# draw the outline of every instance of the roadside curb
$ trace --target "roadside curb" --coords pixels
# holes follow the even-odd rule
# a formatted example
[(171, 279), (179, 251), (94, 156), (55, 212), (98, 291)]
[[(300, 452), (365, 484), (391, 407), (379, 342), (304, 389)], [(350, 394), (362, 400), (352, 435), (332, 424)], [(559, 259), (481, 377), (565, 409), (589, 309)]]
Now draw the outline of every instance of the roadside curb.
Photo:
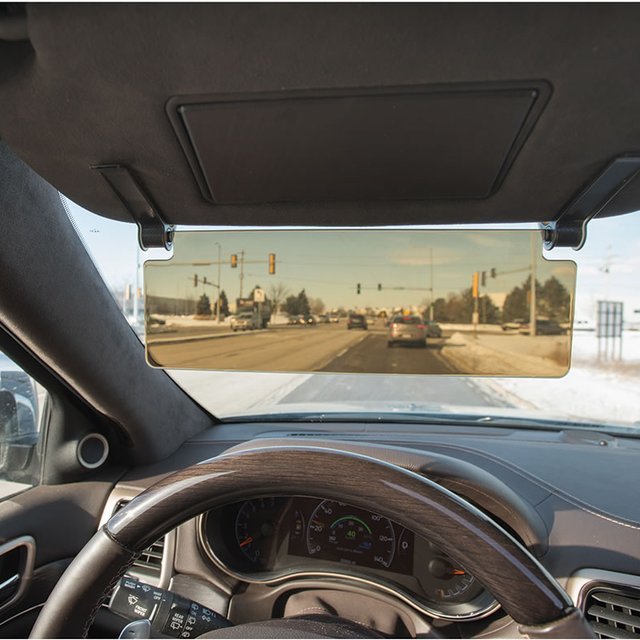
[(236, 336), (251, 332), (252, 334), (265, 332), (268, 329), (257, 329), (249, 332), (245, 331), (232, 332), (234, 331), (211, 334), (202, 334), (191, 336), (178, 337), (156, 340), (145, 340), (146, 344), (150, 346), (157, 345), (190, 342), (201, 340), (224, 338)]

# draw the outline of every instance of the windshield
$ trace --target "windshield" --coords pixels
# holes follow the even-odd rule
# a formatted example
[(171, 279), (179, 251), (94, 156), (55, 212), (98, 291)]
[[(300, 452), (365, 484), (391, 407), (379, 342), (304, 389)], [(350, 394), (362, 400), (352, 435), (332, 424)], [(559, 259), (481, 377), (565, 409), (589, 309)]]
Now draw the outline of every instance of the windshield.
[[(578, 265), (571, 371), (561, 379), (362, 374), (292, 374), (171, 370), (167, 373), (200, 404), (219, 418), (254, 415), (357, 413), (432, 415), (525, 416), (535, 419), (555, 418), (575, 422), (637, 426), (640, 421), (640, 291), (636, 274), (640, 268), (640, 215), (634, 214), (590, 222), (586, 246), (579, 252), (556, 248), (548, 257), (575, 261)], [(132, 328), (143, 338), (143, 261), (166, 258), (164, 251), (139, 251), (135, 225), (111, 221), (92, 214), (65, 200), (72, 221)], [(224, 323), (232, 330), (232, 319), (260, 319), (247, 312), (231, 313), (230, 300), (236, 299), (238, 282), (221, 281), (219, 300), (213, 297), (193, 315), (182, 314), (184, 324), (198, 331), (206, 324), (214, 327)], [(280, 323), (347, 323), (368, 320), (364, 315), (350, 315), (343, 309), (323, 309), (320, 301), (309, 299), (309, 311), (281, 315)], [(418, 323), (446, 336), (448, 328), (437, 310), (432, 322), (408, 315), (375, 320), (379, 323)], [(514, 315), (502, 323), (502, 330), (526, 335), (528, 318)], [(602, 335), (605, 320), (615, 313), (621, 313), (622, 332), (609, 337)], [(539, 319), (538, 331), (552, 336), (561, 329), (555, 321)], [(160, 333), (166, 325), (166, 316), (159, 314), (149, 319)], [(409, 350), (393, 349), (388, 357), (403, 357)], [(491, 349), (491, 336), (485, 337), (486, 347)]]

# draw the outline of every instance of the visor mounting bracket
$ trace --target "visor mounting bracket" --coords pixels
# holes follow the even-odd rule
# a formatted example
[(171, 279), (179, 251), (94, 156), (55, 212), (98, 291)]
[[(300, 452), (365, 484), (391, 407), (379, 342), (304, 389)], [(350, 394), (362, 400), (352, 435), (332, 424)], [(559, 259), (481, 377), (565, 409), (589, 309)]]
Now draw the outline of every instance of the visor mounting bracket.
[(91, 167), (100, 173), (127, 209), (138, 227), (138, 239), (141, 249), (160, 248), (170, 250), (173, 242), (174, 226), (165, 223), (151, 201), (127, 167), (117, 164), (99, 165)]
[(640, 173), (640, 155), (629, 155), (616, 158), (566, 207), (557, 219), (542, 224), (542, 228), (544, 240), (544, 248), (548, 250), (558, 247), (570, 247), (576, 250), (581, 249), (586, 241), (587, 231), (587, 223), (597, 217)]

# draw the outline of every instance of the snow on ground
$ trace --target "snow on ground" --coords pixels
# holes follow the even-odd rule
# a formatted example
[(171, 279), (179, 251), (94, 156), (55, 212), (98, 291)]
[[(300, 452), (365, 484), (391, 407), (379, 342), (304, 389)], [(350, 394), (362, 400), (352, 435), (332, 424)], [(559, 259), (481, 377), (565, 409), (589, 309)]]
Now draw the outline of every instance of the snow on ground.
[[(640, 370), (640, 331), (624, 331), (621, 342), (618, 340), (609, 340), (608, 344), (603, 340), (600, 345), (600, 349), (602, 357), (600, 361), (600, 366), (606, 366), (606, 360), (604, 359), (606, 355), (607, 345), (610, 353), (615, 356), (621, 347), (621, 357), (620, 364), (624, 365), (637, 364)], [(599, 341), (596, 337), (594, 332), (578, 332), (573, 333), (572, 356), (574, 362), (597, 364), (598, 360)]]
[[(178, 315), (173, 315), (153, 314), (153, 317), (164, 320), (167, 326), (170, 325), (181, 327), (197, 327), (204, 328), (217, 326), (218, 324), (215, 318), (207, 320), (197, 318), (191, 315), (180, 316)], [(229, 316), (220, 320), (220, 325), (229, 325), (231, 316)]]
[[(598, 340), (593, 332), (575, 332), (573, 341), (571, 370), (565, 377), (558, 379), (505, 378), (473, 378), (472, 382), (486, 392), (521, 408), (534, 409), (571, 418), (631, 424), (640, 421), (640, 332), (624, 332), (620, 360), (598, 358)], [(618, 354), (618, 342), (615, 347), (610, 343), (610, 353)], [(605, 349), (601, 343), (601, 353)]]

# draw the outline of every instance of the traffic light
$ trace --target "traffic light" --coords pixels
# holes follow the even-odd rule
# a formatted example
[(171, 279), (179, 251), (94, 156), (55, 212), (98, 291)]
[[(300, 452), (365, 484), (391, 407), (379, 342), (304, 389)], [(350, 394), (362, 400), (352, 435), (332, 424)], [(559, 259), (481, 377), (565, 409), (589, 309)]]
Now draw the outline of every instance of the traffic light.
[(486, 271), (482, 271), (481, 274), (481, 285), (482, 287), (486, 287)]
[(479, 271), (478, 273), (477, 271), (473, 273), (472, 286), (472, 292), (473, 298), (478, 298), (479, 294)]
[(203, 285), (207, 285), (208, 284), (207, 281), (207, 277), (205, 277), (207, 276), (203, 277)]
[(238, 258), (237, 254), (232, 254), (230, 264), (231, 268), (237, 268), (238, 262)]
[(361, 284), (359, 283), (357, 283), (357, 294), (360, 295), (361, 293)]
[(194, 274), (193, 281), (193, 286), (196, 287), (198, 286), (198, 275), (196, 274)]
[(496, 276), (496, 268), (491, 268), (490, 272), (490, 276), (491, 278), (495, 278)]
[(382, 290), (382, 286), (381, 283), (378, 283), (377, 287), (378, 291), (381, 291)]
[(269, 254), (268, 265), (268, 273), (273, 276), (276, 272), (276, 255), (275, 253), (271, 253)]

